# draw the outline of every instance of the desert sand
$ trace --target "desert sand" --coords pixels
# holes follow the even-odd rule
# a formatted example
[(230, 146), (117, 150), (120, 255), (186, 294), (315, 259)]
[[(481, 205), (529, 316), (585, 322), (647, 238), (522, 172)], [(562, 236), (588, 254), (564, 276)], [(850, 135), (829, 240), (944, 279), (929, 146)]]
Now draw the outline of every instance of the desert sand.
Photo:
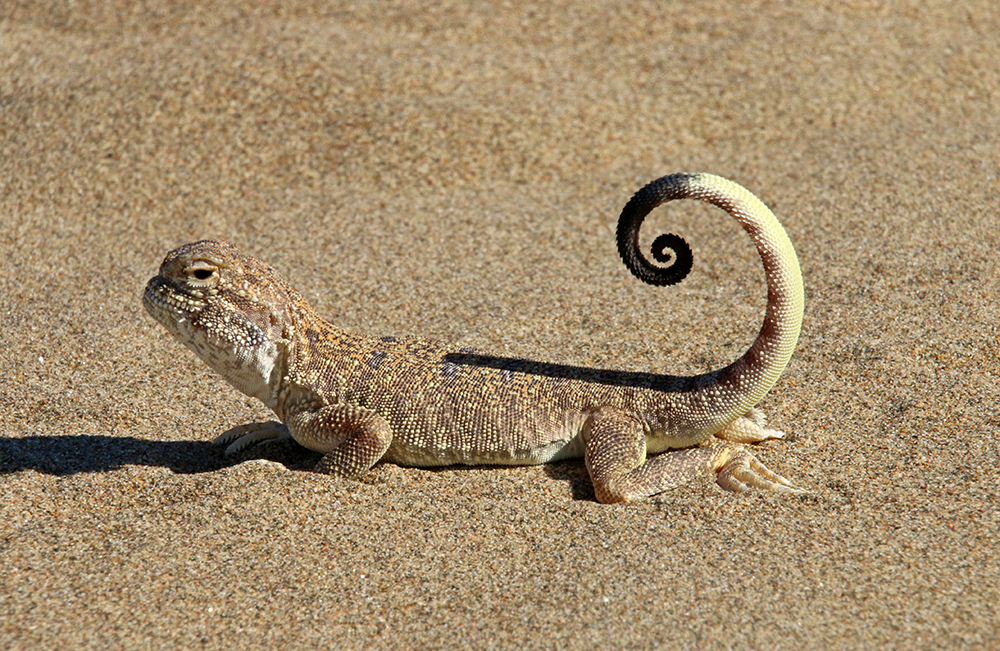
[[(651, 649), (987, 649), (1000, 647), (1000, 279), (1000, 11), (994, 1), (846, 2), (823, 8), (780, 3), (682, 2), (437, 3), (123, 0), (43, 3), (7, 0), (0, 9), (0, 645), (12, 649), (314, 648)], [(613, 233), (618, 213), (634, 191), (656, 177), (680, 171), (708, 171), (739, 181), (769, 205), (786, 227), (803, 265), (807, 302), (802, 336), (789, 368), (761, 406), (789, 439), (754, 446), (765, 464), (811, 492), (806, 496), (724, 492), (710, 477), (630, 506), (598, 505), (580, 460), (542, 467), (417, 469), (382, 466), (375, 483), (358, 483), (308, 472), (318, 456), (290, 443), (262, 445), (229, 460), (210, 441), (228, 427), (271, 417), (261, 404), (236, 392), (142, 312), (140, 293), (169, 248), (201, 238), (222, 238), (271, 263), (327, 318), (350, 331), (430, 337), (546, 362), (683, 374), (718, 368), (739, 356), (759, 329), (766, 296), (761, 265), (747, 236), (722, 211), (687, 202), (659, 209), (647, 229), (680, 233), (695, 249), (693, 274), (673, 289), (645, 287), (617, 259)]]

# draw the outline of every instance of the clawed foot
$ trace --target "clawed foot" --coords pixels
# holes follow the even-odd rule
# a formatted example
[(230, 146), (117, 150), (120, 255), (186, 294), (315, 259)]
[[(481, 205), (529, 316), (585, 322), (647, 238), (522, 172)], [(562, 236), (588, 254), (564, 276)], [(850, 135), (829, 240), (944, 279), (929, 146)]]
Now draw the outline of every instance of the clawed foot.
[(751, 408), (745, 415), (737, 419), (715, 434), (717, 438), (730, 442), (741, 443), (756, 443), (773, 439), (782, 439), (787, 436), (783, 431), (771, 429), (765, 429), (766, 419), (764, 412), (756, 408)]
[(226, 445), (225, 456), (231, 456), (245, 449), (250, 446), (260, 442), (290, 438), (291, 435), (286, 426), (276, 421), (268, 421), (266, 422), (251, 423), (231, 428), (217, 437), (213, 442), (218, 445)]
[(736, 492), (743, 492), (748, 490), (752, 487), (794, 494), (804, 494), (809, 492), (795, 486), (788, 480), (769, 469), (748, 451), (734, 448), (731, 455), (717, 471), (717, 482), (721, 487)]

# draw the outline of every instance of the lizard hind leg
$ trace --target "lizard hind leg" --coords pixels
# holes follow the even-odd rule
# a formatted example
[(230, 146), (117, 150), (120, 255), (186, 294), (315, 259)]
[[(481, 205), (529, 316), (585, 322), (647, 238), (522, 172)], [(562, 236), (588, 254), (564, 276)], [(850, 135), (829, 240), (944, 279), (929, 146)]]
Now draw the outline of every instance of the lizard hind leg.
[(743, 492), (752, 487), (792, 493), (805, 493), (786, 479), (771, 471), (746, 450), (726, 445), (712, 445), (669, 451), (647, 459), (645, 437), (642, 426), (637, 420), (621, 412), (613, 410), (601, 410), (592, 416), (584, 432), (586, 443), (585, 460), (599, 503), (630, 502), (678, 487), (703, 474), (716, 473), (718, 485), (729, 490)]
[(694, 448), (672, 451), (648, 458), (644, 429), (639, 421), (620, 411), (604, 409), (592, 415), (583, 433), (586, 443), (585, 462), (593, 484), (597, 500), (603, 503), (630, 502), (675, 488), (708, 471), (712, 464), (713, 448)]

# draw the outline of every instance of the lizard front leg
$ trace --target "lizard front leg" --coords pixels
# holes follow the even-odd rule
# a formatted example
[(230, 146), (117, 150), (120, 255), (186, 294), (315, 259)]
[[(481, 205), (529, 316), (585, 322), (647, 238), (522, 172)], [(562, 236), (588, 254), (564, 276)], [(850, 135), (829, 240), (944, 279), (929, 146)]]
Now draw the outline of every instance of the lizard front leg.
[(301, 411), (293, 413), (286, 422), (293, 438), (303, 446), (325, 454), (315, 467), (316, 472), (338, 475), (352, 479), (359, 479), (384, 455), (392, 440), (392, 431), (387, 421), (374, 411), (351, 404), (327, 405), (315, 411)]
[(647, 459), (644, 429), (639, 421), (623, 412), (605, 409), (593, 414), (584, 432), (586, 441), (585, 462), (592, 480), (598, 501), (605, 503), (633, 501), (675, 488), (706, 472), (716, 472), (718, 485), (733, 491), (746, 491), (751, 486), (785, 492), (804, 492), (779, 475), (769, 470), (748, 451), (730, 446), (706, 446), (666, 452)]

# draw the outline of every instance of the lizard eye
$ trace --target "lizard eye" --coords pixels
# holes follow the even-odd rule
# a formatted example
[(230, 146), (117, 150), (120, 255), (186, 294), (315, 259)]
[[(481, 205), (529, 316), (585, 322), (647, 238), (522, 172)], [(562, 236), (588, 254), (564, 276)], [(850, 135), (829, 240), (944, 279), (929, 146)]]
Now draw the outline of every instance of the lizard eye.
[(204, 260), (200, 260), (192, 263), (187, 267), (186, 271), (189, 283), (191, 283), (195, 286), (203, 287), (217, 283), (218, 277), (218, 267), (210, 262)]

